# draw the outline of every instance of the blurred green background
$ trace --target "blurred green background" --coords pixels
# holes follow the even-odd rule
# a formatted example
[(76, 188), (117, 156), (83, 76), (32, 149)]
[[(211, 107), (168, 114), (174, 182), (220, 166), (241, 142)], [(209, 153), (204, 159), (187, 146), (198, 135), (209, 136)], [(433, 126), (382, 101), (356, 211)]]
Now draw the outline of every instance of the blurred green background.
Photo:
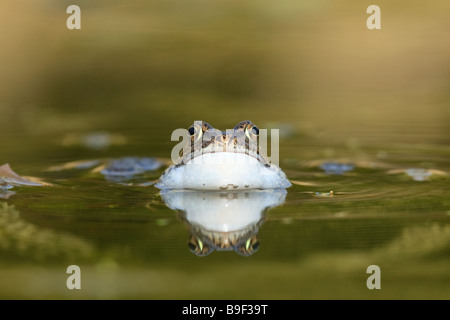
[(368, 30), (366, 25), (368, 1), (356, 3), (349, 1), (310, 1), (306, 2), (284, 1), (262, 4), (256, 1), (221, 1), (210, 3), (199, 1), (135, 1), (128, 3), (121, 1), (79, 1), (82, 17), (82, 30), (67, 30), (66, 25), (66, 9), (71, 1), (18, 1), (5, 5), (1, 15), (2, 68), (0, 86), (2, 128), (26, 130), (38, 134), (53, 134), (87, 130), (93, 127), (120, 130), (148, 127), (150, 141), (157, 131), (165, 134), (177, 127), (187, 127), (195, 119), (203, 119), (220, 128), (232, 125), (246, 118), (258, 123), (273, 119), (292, 122), (300, 128), (308, 126), (339, 135), (346, 130), (380, 124), (390, 130), (431, 124), (438, 133), (447, 130), (449, 119), (449, 21), (447, 14), (450, 5), (445, 1), (431, 1), (377, 2), (382, 12), (382, 30)]
[[(25, 188), (9, 199), (4, 199), (0, 259), (0, 297), (5, 298), (244, 298), (449, 298), (449, 189), (446, 177), (420, 184), (407, 179), (387, 177), (385, 168), (423, 167), (449, 172), (450, 142), (450, 1), (280, 1), (263, 3), (259, 1), (92, 1), (20, 0), (5, 2), (0, 12), (0, 165), (7, 162), (20, 174), (43, 177), (61, 187), (40, 189)], [(280, 163), (290, 179), (310, 181), (317, 187), (292, 186), (284, 207), (272, 210), (260, 232), (267, 240), (255, 256), (245, 259), (232, 253), (216, 253), (202, 261), (186, 251), (187, 231), (154, 190), (121, 188), (72, 173), (48, 173), (47, 167), (75, 160), (136, 155), (168, 158), (174, 145), (169, 136), (175, 128), (187, 128), (196, 120), (203, 120), (222, 130), (248, 119), (264, 128), (281, 128)], [(354, 176), (323, 177), (308, 165), (309, 161), (336, 159), (377, 162), (376, 171), (360, 164)], [(74, 260), (86, 261), (83, 291), (75, 292), (65, 289), (65, 267)], [(101, 150), (84, 147), (79, 138), (94, 132), (107, 132), (121, 141)], [(384, 261), (382, 290), (375, 292), (365, 288), (365, 267)], [(17, 249), (30, 243), (11, 229), (20, 214), (19, 226), (45, 231), (36, 249)], [(81, 30), (68, 30), (66, 8), (73, 3), (81, 7)], [(373, 3), (381, 7), (381, 30), (368, 30), (366, 8)], [(333, 189), (344, 196), (323, 201), (310, 196), (315, 192), (327, 192)], [(159, 221), (171, 221), (162, 229)], [(61, 247), (50, 249), (56, 241)], [(42, 249), (43, 255), (30, 253)]]

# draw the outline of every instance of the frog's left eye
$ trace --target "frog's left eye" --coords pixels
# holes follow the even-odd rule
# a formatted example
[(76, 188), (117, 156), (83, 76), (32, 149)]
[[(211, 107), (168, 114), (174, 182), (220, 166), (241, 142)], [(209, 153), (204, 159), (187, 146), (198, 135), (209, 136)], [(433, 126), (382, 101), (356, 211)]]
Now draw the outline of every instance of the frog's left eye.
[(188, 130), (190, 136), (194, 138), (194, 141), (198, 141), (202, 139), (203, 132), (201, 126), (197, 125), (192, 125)]
[(259, 128), (257, 126), (253, 125), (254, 126), (248, 127), (245, 129), (245, 133), (248, 138), (256, 138), (259, 134)]

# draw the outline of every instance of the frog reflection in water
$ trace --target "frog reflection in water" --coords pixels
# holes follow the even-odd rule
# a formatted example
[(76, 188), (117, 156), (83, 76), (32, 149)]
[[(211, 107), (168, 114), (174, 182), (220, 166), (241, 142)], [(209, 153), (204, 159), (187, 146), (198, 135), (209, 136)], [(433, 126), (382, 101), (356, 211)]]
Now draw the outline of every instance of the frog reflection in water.
[(197, 121), (189, 129), (190, 139), (183, 149), (183, 153), (177, 161), (164, 172), (155, 186), (161, 189), (187, 189), (220, 190), (265, 189), (288, 188), (291, 184), (282, 170), (276, 165), (268, 161), (258, 144), (259, 128), (250, 121), (243, 121), (237, 124), (233, 130), (223, 132), (216, 129), (204, 121)]
[(214, 251), (233, 251), (244, 256), (250, 256), (259, 249), (259, 240), (257, 234), (265, 219), (265, 214), (268, 209), (281, 205), (285, 201), (286, 189), (273, 189), (275, 190), (225, 191), (185, 190), (162, 190), (161, 195), (169, 208), (179, 211), (179, 217), (186, 225), (190, 232), (188, 246), (190, 251), (200, 257), (205, 256)]

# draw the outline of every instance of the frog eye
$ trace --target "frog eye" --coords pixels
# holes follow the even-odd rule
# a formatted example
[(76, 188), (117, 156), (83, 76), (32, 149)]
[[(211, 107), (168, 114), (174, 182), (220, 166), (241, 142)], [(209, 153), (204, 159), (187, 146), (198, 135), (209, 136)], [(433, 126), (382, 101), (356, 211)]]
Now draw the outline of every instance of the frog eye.
[(246, 242), (245, 247), (246, 251), (251, 252), (252, 252), (256, 251), (259, 247), (259, 241), (254, 237), (250, 237)]
[(248, 127), (245, 129), (245, 133), (246, 135), (249, 139), (256, 138), (259, 134), (259, 128), (257, 126), (253, 125), (254, 126)]
[(209, 246), (205, 244), (197, 237), (193, 236), (188, 243), (188, 247), (191, 252), (200, 257), (203, 256), (205, 256), (211, 253), (212, 251), (209, 247)]
[(203, 131), (201, 127), (201, 126), (194, 124), (196, 125), (191, 126), (188, 130), (189, 133), (192, 139), (193, 136), (194, 140), (194, 141), (198, 141), (202, 139)]
[(241, 245), (236, 252), (241, 255), (245, 256), (249, 256), (255, 253), (259, 248), (259, 241), (256, 235), (249, 237), (244, 244)]

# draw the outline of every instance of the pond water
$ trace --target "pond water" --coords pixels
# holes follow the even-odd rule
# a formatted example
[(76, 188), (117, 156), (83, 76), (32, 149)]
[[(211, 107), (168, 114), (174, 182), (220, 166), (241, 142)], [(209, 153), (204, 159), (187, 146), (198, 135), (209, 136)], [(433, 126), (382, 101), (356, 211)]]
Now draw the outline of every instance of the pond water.
[[(203, 14), (166, 5), (85, 5), (87, 32), (67, 35), (68, 30), (54, 31), (55, 19), (46, 19), (41, 28), (50, 32), (49, 38), (8, 49), (10, 60), (25, 80), (1, 78), (2, 90), (0, 129), (0, 165), (8, 163), (18, 175), (37, 177), (50, 185), (0, 187), (0, 298), (189, 299), (450, 299), (450, 145), (449, 44), (439, 22), (448, 26), (448, 18), (436, 19), (437, 2), (425, 14), (412, 4), (406, 14), (397, 6), (386, 8), (402, 22), (415, 17), (427, 25), (424, 29), (392, 21), (385, 32), (368, 37), (368, 30), (355, 25), (366, 17), (348, 2), (335, 10), (347, 14), (343, 24), (319, 0), (317, 7), (299, 7), (287, 3), (274, 10), (223, 4), (203, 7)], [(247, 118), (262, 128), (279, 129), (280, 165), (293, 185), (285, 190), (200, 192), (163, 192), (152, 185), (170, 163), (170, 151), (179, 142), (170, 140), (172, 131), (202, 120), (224, 130)], [(119, 179), (104, 175), (108, 162), (127, 157), (141, 157), (141, 165), (149, 165), (147, 158), (155, 158), (162, 166)], [(7, 20), (15, 38), (30, 39), (33, 22), (45, 13), (55, 17), (56, 7), (38, 7), (26, 28), (19, 29), (17, 23)], [(82, 290), (68, 290), (66, 283), (69, 265), (80, 266)], [(368, 266), (380, 267), (381, 289), (367, 289)], [(13, 54), (29, 48), (39, 49), (33, 70), (27, 56)], [(21, 5), (11, 5), (10, 16), (22, 14)], [(336, 45), (334, 52), (327, 51), (328, 45)], [(405, 59), (404, 52), (416, 52)]]

